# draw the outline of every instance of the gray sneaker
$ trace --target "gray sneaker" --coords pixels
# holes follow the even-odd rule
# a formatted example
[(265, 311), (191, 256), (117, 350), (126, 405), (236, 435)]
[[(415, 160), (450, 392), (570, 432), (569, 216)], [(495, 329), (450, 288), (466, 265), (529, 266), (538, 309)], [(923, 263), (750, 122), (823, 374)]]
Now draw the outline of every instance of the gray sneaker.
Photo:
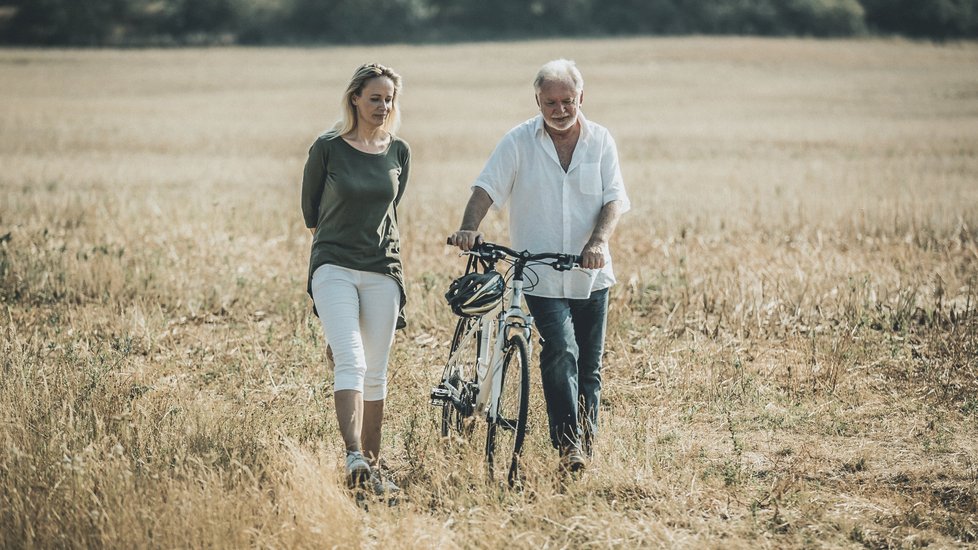
[(346, 456), (346, 469), (348, 485), (351, 488), (363, 485), (371, 476), (371, 469), (368, 463), (360, 451), (347, 451)]

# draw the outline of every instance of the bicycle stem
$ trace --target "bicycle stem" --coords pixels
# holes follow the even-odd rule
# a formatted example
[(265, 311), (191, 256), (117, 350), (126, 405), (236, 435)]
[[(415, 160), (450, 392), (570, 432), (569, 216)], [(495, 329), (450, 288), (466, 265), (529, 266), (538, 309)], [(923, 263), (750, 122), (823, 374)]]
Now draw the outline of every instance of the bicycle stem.
[(512, 282), (512, 291), (511, 308), (522, 309), (523, 281), (521, 269), (514, 275)]

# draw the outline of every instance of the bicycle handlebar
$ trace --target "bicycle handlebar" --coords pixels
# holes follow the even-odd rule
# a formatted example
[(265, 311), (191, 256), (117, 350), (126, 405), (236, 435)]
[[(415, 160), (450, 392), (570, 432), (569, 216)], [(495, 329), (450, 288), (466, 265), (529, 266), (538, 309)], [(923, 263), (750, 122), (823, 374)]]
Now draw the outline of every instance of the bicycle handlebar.
[[(529, 262), (541, 262), (558, 271), (566, 271), (580, 266), (582, 262), (581, 256), (567, 253), (531, 253), (527, 250), (517, 251), (508, 247), (483, 240), (470, 250), (463, 253), (494, 260), (499, 260), (508, 256), (516, 262), (525, 265)], [(556, 260), (549, 263), (542, 260)], [(446, 243), (452, 245), (449, 238)]]

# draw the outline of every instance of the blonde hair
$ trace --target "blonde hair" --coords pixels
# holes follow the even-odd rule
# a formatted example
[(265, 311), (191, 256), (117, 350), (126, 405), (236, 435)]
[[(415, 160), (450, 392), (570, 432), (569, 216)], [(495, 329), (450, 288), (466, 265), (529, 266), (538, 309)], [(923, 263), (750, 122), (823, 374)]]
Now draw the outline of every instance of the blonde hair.
[(355, 72), (342, 97), (341, 108), (341, 117), (326, 133), (330, 135), (344, 135), (356, 129), (358, 120), (356, 108), (352, 100), (354, 96), (359, 96), (368, 81), (374, 78), (385, 77), (390, 79), (394, 86), (394, 91), (391, 111), (381, 128), (393, 136), (399, 128), (400, 122), (399, 95), (402, 87), (400, 75), (389, 68), (376, 63), (361, 65)]
[(583, 89), (584, 85), (584, 80), (580, 71), (576, 66), (574, 61), (561, 58), (547, 63), (539, 70), (534, 81), (534, 90), (539, 93), (545, 82), (562, 82), (570, 84), (574, 86), (576, 92), (580, 93)]

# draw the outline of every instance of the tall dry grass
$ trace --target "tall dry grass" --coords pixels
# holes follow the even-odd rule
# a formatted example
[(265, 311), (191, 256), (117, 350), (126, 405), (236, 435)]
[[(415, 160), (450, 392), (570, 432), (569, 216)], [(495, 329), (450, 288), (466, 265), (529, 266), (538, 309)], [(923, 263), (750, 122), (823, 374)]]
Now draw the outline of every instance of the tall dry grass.
[[(978, 255), (978, 49), (974, 44), (689, 38), (369, 48), (97, 51), (0, 50), (0, 450), (0, 546), (5, 547), (585, 547), (962, 547), (978, 543), (978, 321), (976, 317)], [(440, 295), (463, 263), (441, 243), (457, 223), (471, 182), (502, 132), (534, 114), (530, 81), (539, 64), (558, 55), (577, 59), (586, 77), (585, 112), (615, 134), (633, 206), (613, 241), (619, 284), (612, 292), (602, 418), (595, 462), (581, 480), (563, 488), (554, 478), (540, 390), (533, 393), (525, 491), (516, 493), (486, 482), (478, 442), (441, 441), (426, 393), (439, 374), (453, 320)], [(411, 325), (399, 334), (391, 362), (385, 456), (403, 490), (400, 504), (359, 507), (342, 488), (339, 444), (320, 332), (303, 289), (309, 241), (298, 211), (298, 183), (308, 144), (336, 115), (339, 95), (355, 65), (376, 59), (405, 75), (403, 135), (414, 149), (414, 174), (401, 212)], [(504, 219), (493, 216), (486, 225), (492, 239), (505, 240)]]

